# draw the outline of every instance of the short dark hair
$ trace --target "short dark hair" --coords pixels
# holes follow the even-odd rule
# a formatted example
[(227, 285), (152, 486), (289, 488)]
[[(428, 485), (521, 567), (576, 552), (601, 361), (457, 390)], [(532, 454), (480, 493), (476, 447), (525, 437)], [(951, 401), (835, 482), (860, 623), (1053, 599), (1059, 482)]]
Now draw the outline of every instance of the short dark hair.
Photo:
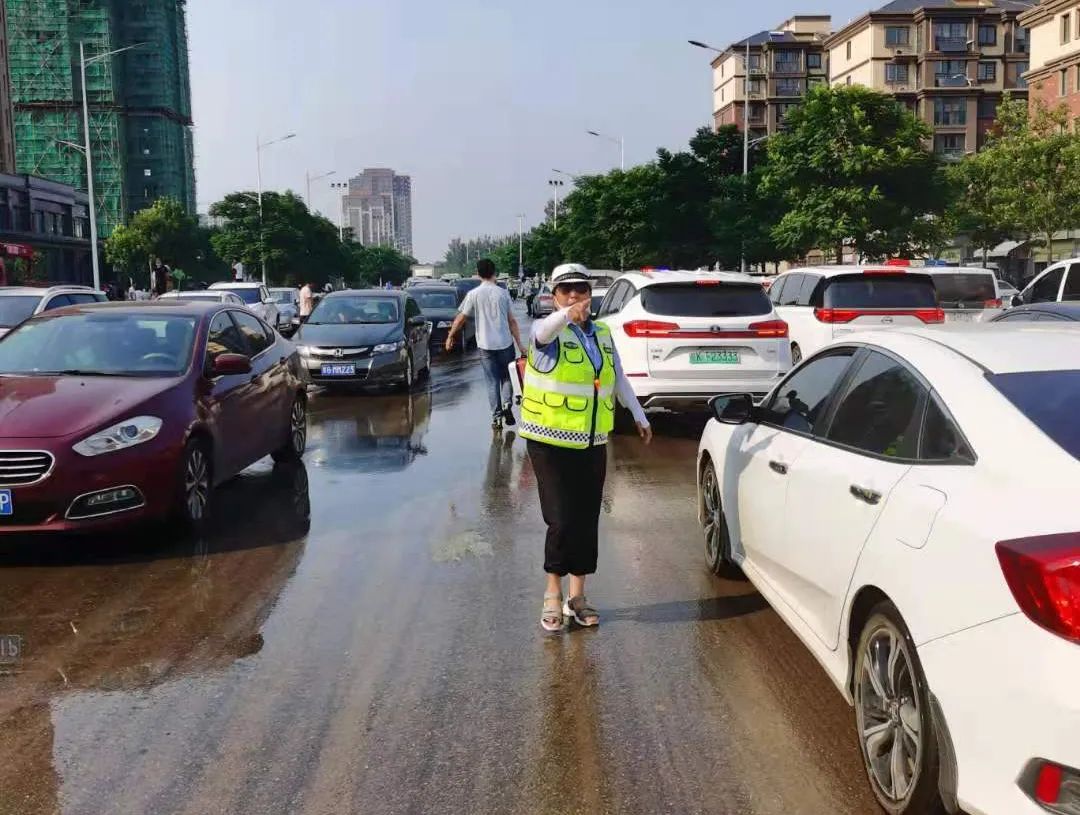
[(477, 261), (476, 267), (477, 273), (482, 279), (490, 279), (496, 277), (496, 267), (493, 261), (487, 258), (484, 258)]

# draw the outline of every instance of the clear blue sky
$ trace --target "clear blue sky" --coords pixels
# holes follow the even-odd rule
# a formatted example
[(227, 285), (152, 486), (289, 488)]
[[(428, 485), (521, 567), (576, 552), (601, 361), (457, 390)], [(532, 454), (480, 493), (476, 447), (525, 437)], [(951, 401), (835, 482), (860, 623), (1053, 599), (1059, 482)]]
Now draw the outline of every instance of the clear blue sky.
[[(618, 165), (617, 146), (586, 135), (587, 128), (626, 136), (627, 164), (649, 161), (658, 146), (681, 148), (696, 128), (711, 122), (710, 54), (685, 44), (689, 37), (724, 47), (748, 33), (774, 27), (794, 13), (832, 13), (835, 28), (868, 9), (860, 0), (824, 0), (823, 6), (793, 6), (779, 0), (693, 2), (689, 0), (549, 0), (542, 2), (463, 0), (197, 0), (188, 4), (200, 212), (228, 191), (256, 188), (255, 134), (267, 139), (293, 131), (299, 136), (264, 152), (264, 188), (305, 190), (304, 174), (335, 170), (340, 181), (368, 166), (388, 166), (413, 177), (415, 251), (420, 260), (440, 260), (451, 237), (515, 232), (517, 212), (526, 213), (530, 225), (542, 216), (552, 167), (575, 173), (597, 172)], [(314, 185), (314, 205), (337, 223), (338, 201), (323, 181)]]

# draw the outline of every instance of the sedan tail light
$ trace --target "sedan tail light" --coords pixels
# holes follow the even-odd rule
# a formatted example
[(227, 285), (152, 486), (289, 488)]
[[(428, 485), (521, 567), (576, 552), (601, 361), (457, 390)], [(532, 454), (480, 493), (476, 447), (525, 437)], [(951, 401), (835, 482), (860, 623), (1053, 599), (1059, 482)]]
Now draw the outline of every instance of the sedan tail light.
[(637, 320), (626, 323), (623, 327), (628, 336), (638, 338), (726, 339), (785, 338), (789, 336), (788, 324), (781, 320), (771, 320), (752, 323), (745, 329), (707, 329), (683, 328), (676, 323), (648, 320)]
[(671, 333), (679, 330), (679, 324), (658, 321), (646, 320), (636, 320), (624, 324), (623, 329), (627, 335), (634, 338), (665, 337), (670, 336)]
[(1006, 581), (1017, 603), (1026, 616), (1038, 625), (1064, 638), (1080, 644), (1080, 533), (1065, 533), (997, 542), (996, 551)]
[(995, 299), (986, 300), (984, 304), (984, 308), (989, 309), (995, 309), (1003, 307), (1003, 300), (999, 298)]
[(844, 324), (849, 323), (862, 316), (914, 316), (926, 324), (936, 324), (943, 323), (945, 319), (944, 311), (940, 308), (898, 309), (856, 309), (834, 308), (814, 308), (815, 318), (820, 322), (834, 324)]

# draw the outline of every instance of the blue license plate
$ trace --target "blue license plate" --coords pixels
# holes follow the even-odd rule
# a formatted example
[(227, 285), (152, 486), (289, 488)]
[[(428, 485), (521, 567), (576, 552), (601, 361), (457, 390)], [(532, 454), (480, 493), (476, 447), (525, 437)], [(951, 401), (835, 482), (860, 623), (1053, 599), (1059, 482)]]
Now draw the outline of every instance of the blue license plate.
[(352, 376), (356, 376), (356, 371), (355, 364), (323, 364), (321, 368), (321, 375), (325, 377)]
[(6, 489), (4, 490), (0, 490), (0, 516), (13, 516), (13, 500), (11, 490)]

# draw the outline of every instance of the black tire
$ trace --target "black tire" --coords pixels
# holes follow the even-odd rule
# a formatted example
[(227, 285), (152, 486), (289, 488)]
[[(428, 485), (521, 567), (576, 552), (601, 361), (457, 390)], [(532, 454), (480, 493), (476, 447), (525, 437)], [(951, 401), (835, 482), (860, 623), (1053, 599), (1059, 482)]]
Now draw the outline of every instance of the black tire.
[(793, 367), (801, 363), (803, 357), (802, 354), (801, 349), (797, 343), (792, 343), (791, 349), (792, 353), (792, 363)]
[(399, 385), (399, 389), (403, 392), (411, 392), (415, 385), (416, 381), (416, 374), (414, 366), (414, 361), (411, 352), (408, 352), (407, 359), (406, 370)]
[[(855, 654), (853, 691), (855, 703), (856, 731), (870, 786), (881, 807), (891, 815), (927, 815), (944, 811), (939, 794), (939, 752), (930, 704), (930, 693), (913, 640), (899, 612), (891, 602), (883, 601), (872, 610), (861, 632)], [(896, 658), (892, 657), (893, 649), (899, 649)]]
[(636, 433), (636, 425), (631, 412), (616, 400), (614, 411), (614, 426), (613, 430), (615, 435), (632, 435)]
[(296, 462), (301, 460), (306, 450), (307, 430), (307, 403), (306, 396), (302, 394), (297, 394), (290, 409), (286, 441), (276, 450), (272, 454), (273, 460), (278, 463)]
[(714, 464), (709, 460), (702, 473), (701, 486), (703, 510), (703, 530), (705, 542), (705, 557), (707, 566), (712, 573), (719, 576), (732, 576), (738, 571), (731, 557), (731, 540), (723, 507), (721, 491)]
[(177, 491), (176, 505), (174, 515), (186, 531), (199, 532), (204, 528), (209, 517), (213, 484), (212, 459), (209, 445), (201, 439), (195, 438), (187, 442), (181, 462)]

